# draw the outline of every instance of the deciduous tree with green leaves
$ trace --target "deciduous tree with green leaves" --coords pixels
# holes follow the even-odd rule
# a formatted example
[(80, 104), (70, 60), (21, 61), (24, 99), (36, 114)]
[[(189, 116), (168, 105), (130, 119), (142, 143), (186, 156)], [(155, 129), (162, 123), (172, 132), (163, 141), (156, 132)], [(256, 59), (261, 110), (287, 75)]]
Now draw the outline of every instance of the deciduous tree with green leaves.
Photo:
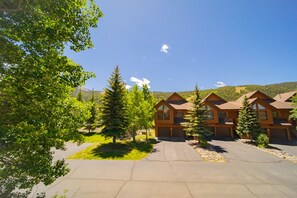
[(137, 85), (134, 85), (130, 90), (128, 93), (128, 115), (129, 121), (128, 130), (131, 135), (133, 139), (133, 142), (136, 142), (135, 136), (136, 138), (136, 132), (141, 129), (142, 129), (142, 123), (143, 125), (142, 118), (144, 113), (143, 108), (144, 99), (142, 93), (139, 89)]
[(148, 129), (149, 129), (153, 126), (154, 114), (155, 110), (154, 107), (154, 98), (152, 94), (149, 90), (148, 86), (145, 84), (144, 83), (142, 90), (143, 99), (142, 108), (141, 120), (142, 124), (141, 124), (146, 131), (146, 141), (148, 138)]
[(93, 128), (96, 121), (97, 111), (96, 113), (96, 109), (95, 96), (94, 91), (93, 89), (91, 99), (89, 103), (89, 106), (91, 115), (89, 119), (87, 121), (88, 128), (89, 132), (89, 134), (92, 128)]
[(121, 78), (118, 66), (117, 65), (108, 81), (109, 83), (109, 87), (105, 88), (103, 97), (102, 101), (101, 112), (101, 119), (103, 128), (102, 130), (102, 134), (107, 137), (113, 137), (113, 143), (116, 143), (116, 139), (124, 136), (125, 135), (128, 124), (127, 98), (127, 92), (124, 83)]
[[(81, 86), (92, 74), (85, 72), (81, 66), (68, 59), (64, 54), (64, 50), (66, 43), (73, 51), (78, 51), (93, 47), (90, 37), (89, 27), (97, 27), (98, 18), (103, 15), (92, 0), (59, 0), (55, 1), (41, 0), (37, 1), (29, 0), (27, 1), (9, 1), (1, 2), (0, 17), (0, 101), (0, 197), (14, 197), (21, 194), (25, 196), (29, 193), (33, 186), (41, 182), (47, 185), (52, 183), (57, 178), (66, 174), (69, 170), (63, 160), (53, 161), (51, 148), (64, 149), (64, 142), (71, 140), (80, 141), (81, 138), (77, 130), (89, 116), (83, 104), (70, 96), (75, 87)], [(15, 189), (23, 189), (28, 191), (21, 191), (15, 192)]]
[(81, 90), (81, 86), (78, 90), (78, 94), (77, 94), (76, 98), (78, 101), (83, 102), (82, 91)]
[(244, 136), (248, 134), (250, 136), (251, 142), (257, 138), (259, 134), (263, 133), (263, 130), (258, 120), (258, 118), (257, 114), (250, 104), (248, 102), (247, 96), (246, 98), (245, 96), (242, 105), (242, 107), (239, 111), (238, 122), (236, 131), (240, 136)]
[(189, 112), (185, 116), (185, 120), (187, 121), (181, 124), (185, 127), (184, 129), (188, 135), (189, 134), (190, 134), (198, 137), (199, 143), (203, 143), (207, 144), (206, 139), (212, 134), (210, 130), (207, 127), (205, 121), (205, 112), (204, 105), (201, 100), (198, 87), (196, 84), (194, 91), (194, 98), (193, 105)]

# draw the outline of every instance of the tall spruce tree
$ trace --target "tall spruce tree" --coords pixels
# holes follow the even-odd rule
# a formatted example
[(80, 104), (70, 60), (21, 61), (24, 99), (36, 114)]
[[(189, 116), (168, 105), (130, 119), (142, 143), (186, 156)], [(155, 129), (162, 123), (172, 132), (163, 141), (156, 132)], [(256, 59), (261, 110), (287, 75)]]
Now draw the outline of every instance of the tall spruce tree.
[(256, 139), (259, 134), (263, 132), (263, 130), (258, 120), (258, 117), (256, 112), (248, 102), (247, 96), (246, 98), (245, 96), (242, 105), (242, 107), (239, 112), (238, 121), (236, 132), (241, 136), (247, 135), (248, 134), (250, 136), (251, 142)]
[(103, 98), (102, 102), (101, 117), (103, 127), (102, 132), (104, 136), (113, 138), (113, 143), (116, 143), (116, 139), (122, 137), (125, 133), (128, 125), (127, 98), (127, 92), (125, 88), (125, 85), (122, 80), (119, 69), (117, 65), (108, 81), (109, 83), (109, 87), (105, 89)]
[(94, 89), (93, 88), (92, 95), (90, 102), (90, 110), (91, 116), (87, 121), (89, 133), (90, 133), (90, 131), (94, 126), (96, 119), (97, 112), (96, 111), (96, 106), (94, 93)]
[(198, 137), (198, 140), (201, 144), (201, 142), (205, 142), (207, 137), (208, 137), (212, 134), (210, 130), (206, 127), (205, 118), (205, 109), (200, 97), (198, 86), (196, 84), (194, 92), (194, 100), (192, 108), (189, 112), (189, 113), (185, 115), (185, 120), (187, 121), (181, 124), (186, 128), (183, 129), (187, 132), (185, 133)]

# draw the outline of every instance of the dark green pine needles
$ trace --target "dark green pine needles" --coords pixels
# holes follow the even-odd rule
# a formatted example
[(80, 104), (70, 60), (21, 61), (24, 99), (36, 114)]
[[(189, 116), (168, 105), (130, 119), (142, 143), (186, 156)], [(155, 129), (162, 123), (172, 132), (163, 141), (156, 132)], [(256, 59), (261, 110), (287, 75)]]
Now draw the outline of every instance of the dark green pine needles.
[(102, 116), (101, 118), (103, 127), (102, 134), (107, 137), (113, 137), (113, 143), (116, 143), (116, 139), (121, 137), (125, 134), (128, 123), (127, 116), (128, 118), (127, 109), (127, 105), (126, 101), (127, 93), (125, 86), (120, 75), (118, 65), (113, 72), (109, 80), (108, 79), (109, 84), (108, 88), (105, 89), (102, 104)]

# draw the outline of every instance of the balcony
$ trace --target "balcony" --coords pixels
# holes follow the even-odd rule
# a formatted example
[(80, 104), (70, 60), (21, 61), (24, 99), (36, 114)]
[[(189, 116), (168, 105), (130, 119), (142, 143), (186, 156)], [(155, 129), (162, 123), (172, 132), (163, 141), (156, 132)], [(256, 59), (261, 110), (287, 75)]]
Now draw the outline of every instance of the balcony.
[(179, 125), (183, 122), (187, 121), (183, 118), (178, 117), (174, 117), (174, 124)]
[(291, 122), (290, 124), (289, 122), (287, 119), (281, 118), (273, 118), (273, 124), (278, 125), (284, 125), (291, 126)]
[(219, 118), (219, 124), (228, 125), (234, 125), (234, 122), (232, 118)]

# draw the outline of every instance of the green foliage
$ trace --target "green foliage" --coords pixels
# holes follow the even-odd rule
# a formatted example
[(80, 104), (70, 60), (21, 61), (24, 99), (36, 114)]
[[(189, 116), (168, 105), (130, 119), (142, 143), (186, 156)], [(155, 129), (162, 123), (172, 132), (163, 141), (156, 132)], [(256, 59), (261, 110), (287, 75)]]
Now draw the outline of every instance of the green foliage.
[(203, 148), (207, 148), (208, 147), (208, 143), (205, 139), (201, 139), (199, 142), (199, 146)]
[(143, 109), (142, 109), (144, 101), (144, 98), (142, 94), (141, 90), (139, 90), (137, 85), (134, 85), (130, 90), (128, 94), (128, 113), (129, 121), (128, 130), (132, 136), (133, 140), (134, 143), (136, 140), (135, 138), (137, 130), (140, 130), (142, 127), (142, 121)]
[(82, 93), (81, 88), (79, 88), (78, 95), (77, 93), (76, 99), (81, 102), (83, 102)]
[(256, 139), (256, 138), (259, 134), (263, 132), (263, 130), (258, 120), (257, 114), (256, 113), (248, 102), (248, 100), (246, 96), (243, 101), (243, 103), (242, 107), (239, 112), (238, 121), (238, 123), (236, 131), (240, 136), (244, 136), (248, 134), (250, 135), (251, 141)]
[(121, 78), (118, 65), (113, 72), (109, 80), (109, 87), (105, 89), (104, 95), (102, 100), (101, 113), (101, 118), (103, 127), (102, 134), (107, 137), (113, 137), (113, 143), (116, 143), (116, 139), (124, 136), (125, 135), (128, 124), (127, 98), (127, 92)]
[(141, 124), (144, 129), (146, 129), (146, 140), (148, 137), (148, 129), (152, 128), (153, 124), (155, 108), (154, 109), (155, 103), (154, 97), (152, 94), (149, 90), (147, 85), (144, 85), (142, 91), (143, 99), (144, 99), (142, 104), (141, 107), (142, 111), (141, 118)]
[(89, 119), (88, 118), (87, 122), (88, 127), (89, 133), (91, 129), (97, 126), (95, 124), (97, 112), (96, 111), (96, 105), (95, 101), (94, 90), (92, 93), (92, 97), (90, 102), (89, 105), (91, 115)]
[(98, 19), (102, 14), (93, 1), (64, 0), (54, 1), (42, 0), (38, 1), (20, 1), (15, 8), (15, 1), (7, 1), (0, 11), (0, 83), (0, 164), (0, 197), (15, 197), (15, 189), (31, 190), (33, 186), (41, 182), (47, 185), (53, 182), (57, 178), (65, 174), (69, 171), (63, 159), (53, 162), (51, 148), (64, 149), (64, 141), (72, 140), (82, 141), (77, 129), (89, 116), (87, 110), (83, 104), (70, 96), (75, 87), (82, 85), (85, 81), (93, 75), (84, 71), (80, 65), (76, 64), (63, 55), (65, 44), (69, 45), (73, 50), (78, 51), (92, 47), (89, 30), (90, 27), (96, 27)]
[[(86, 149), (66, 158), (69, 159), (90, 159), (101, 160), (105, 159), (112, 160), (137, 160), (142, 159), (148, 155), (152, 150), (153, 146), (156, 142), (155, 139), (149, 139), (149, 141), (138, 141), (134, 142), (126, 141), (122, 141), (115, 143), (111, 143), (111, 140), (104, 140), (104, 137), (99, 134), (95, 134), (91, 136), (93, 137), (93, 138), (101, 141), (96, 142), (100, 144), (94, 144)], [(139, 139), (138, 135), (136, 139)]]
[(268, 136), (264, 133), (260, 133), (257, 137), (256, 142), (257, 146), (261, 148), (265, 148), (268, 147), (269, 140)]
[(293, 109), (289, 112), (291, 113), (290, 118), (294, 120), (297, 120), (297, 93), (293, 98), (292, 103)]
[[(203, 98), (212, 92), (219, 95), (221, 97), (228, 101), (234, 101), (238, 99), (241, 96), (249, 92), (255, 91), (258, 90), (266, 94), (271, 97), (273, 97), (277, 95), (278, 94), (296, 90), (297, 84), (297, 82), (286, 82), (284, 83), (274, 84), (262, 86), (258, 85), (244, 85), (240, 86), (241, 90), (237, 90), (238, 86), (227, 86), (214, 89), (201, 90), (200, 93), (201, 98)], [(153, 92), (154, 98), (155, 96), (156, 101), (159, 101), (163, 99), (167, 99), (172, 93), (173, 92)], [(193, 92), (191, 91), (185, 91), (181, 92), (177, 92), (178, 94), (187, 99), (191, 99), (193, 96)]]
[(185, 118), (187, 121), (181, 124), (185, 127), (184, 130), (188, 133), (186, 134), (197, 136), (200, 142), (204, 140), (211, 135), (211, 131), (206, 127), (205, 118), (204, 112), (205, 113), (203, 102), (202, 104), (201, 100), (198, 87), (196, 84), (194, 92), (194, 97), (193, 106), (189, 113), (185, 115)]

